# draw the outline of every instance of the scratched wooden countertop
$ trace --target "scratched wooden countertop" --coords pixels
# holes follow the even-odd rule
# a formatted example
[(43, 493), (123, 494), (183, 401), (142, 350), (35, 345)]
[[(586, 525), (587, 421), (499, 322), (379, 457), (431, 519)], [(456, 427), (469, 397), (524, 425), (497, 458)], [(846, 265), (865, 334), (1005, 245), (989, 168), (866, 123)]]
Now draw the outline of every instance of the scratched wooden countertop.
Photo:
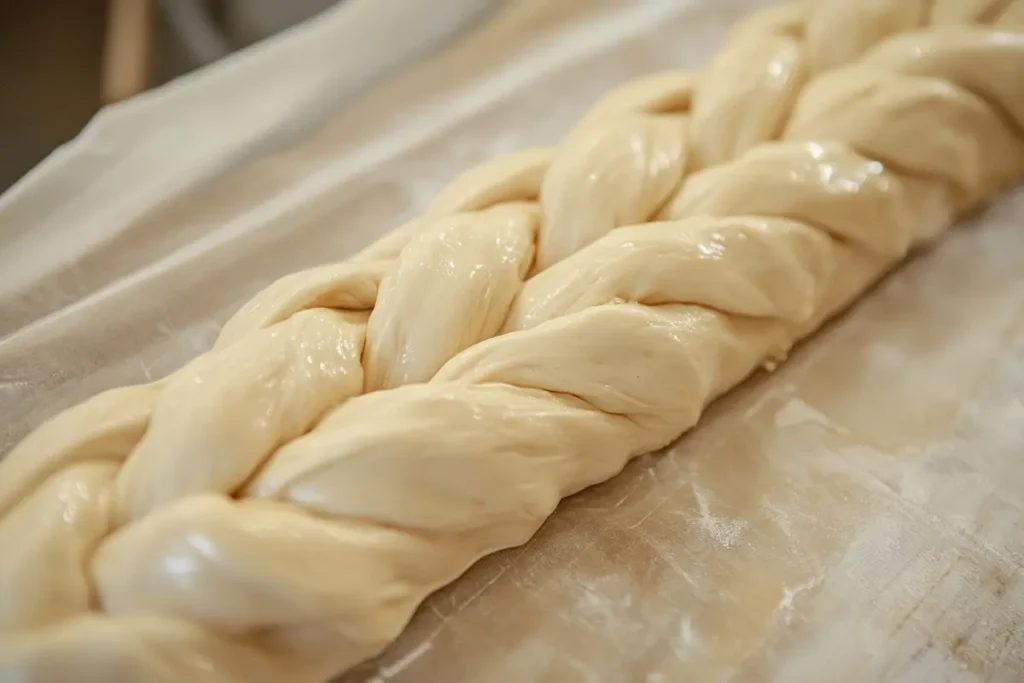
[[(529, 545), (487, 557), (425, 603), (401, 638), (383, 655), (341, 678), (344, 683), (374, 682), (779, 681), (1011, 682), (1024, 680), (1024, 422), (1024, 191), (1008, 195), (894, 273), (837, 320), (798, 348), (775, 374), (756, 376), (710, 407), (699, 426), (666, 451), (636, 459), (619, 477), (565, 501)], [(702, 65), (719, 45), (728, 26), (758, 1), (647, 3), (521, 0), (441, 53), (391, 76), (294, 144), (260, 156), (152, 208), (100, 242), (68, 231), (88, 247), (75, 263), (47, 263), (42, 245), (32, 288), (0, 295), (0, 451), (5, 451), (44, 417), (103, 388), (163, 376), (211, 345), (219, 326), (244, 299), (281, 274), (348, 255), (421, 209), (446, 180), (486, 157), (557, 140), (600, 93), (627, 78), (667, 67)]]

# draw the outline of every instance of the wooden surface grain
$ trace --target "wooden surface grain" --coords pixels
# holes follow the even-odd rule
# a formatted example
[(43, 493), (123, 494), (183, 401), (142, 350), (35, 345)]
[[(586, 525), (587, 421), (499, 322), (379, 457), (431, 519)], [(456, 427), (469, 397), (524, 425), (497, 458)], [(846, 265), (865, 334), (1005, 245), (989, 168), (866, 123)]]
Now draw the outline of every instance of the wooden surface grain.
[[(567, 500), (528, 545), (486, 558), (424, 605), (399, 641), (379, 658), (342, 677), (343, 682), (504, 681), (907, 681), (1010, 682), (1024, 680), (1024, 510), (1024, 192), (1005, 197), (896, 272), (803, 346), (773, 375), (758, 375), (713, 405), (697, 428), (662, 453), (641, 457), (616, 478)], [(668, 67), (701, 65), (736, 18), (759, 3), (752, 0), (684, 4), (523, 0), (461, 43), (380, 85), (297, 145), (259, 160), (151, 211), (76, 264), (55, 263), (41, 272), (36, 302), (22, 300), (0, 339), (0, 413), (5, 414), (0, 452), (53, 411), (107, 387), (161, 376), (211, 345), (220, 323), (249, 295), (278, 275), (348, 255), (422, 208), (447, 180), (473, 163), (514, 149), (556, 141), (599, 94), (628, 77)]]

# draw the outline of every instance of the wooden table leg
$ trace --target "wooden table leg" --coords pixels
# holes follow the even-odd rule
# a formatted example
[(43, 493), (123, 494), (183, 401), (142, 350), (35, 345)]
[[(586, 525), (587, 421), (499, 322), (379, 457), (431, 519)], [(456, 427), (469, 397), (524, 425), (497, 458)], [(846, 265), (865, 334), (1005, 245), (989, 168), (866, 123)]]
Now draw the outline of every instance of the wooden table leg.
[(155, 0), (110, 0), (108, 7), (108, 17), (102, 83), (102, 98), (105, 103), (111, 103), (133, 96), (148, 89), (154, 41), (154, 22)]

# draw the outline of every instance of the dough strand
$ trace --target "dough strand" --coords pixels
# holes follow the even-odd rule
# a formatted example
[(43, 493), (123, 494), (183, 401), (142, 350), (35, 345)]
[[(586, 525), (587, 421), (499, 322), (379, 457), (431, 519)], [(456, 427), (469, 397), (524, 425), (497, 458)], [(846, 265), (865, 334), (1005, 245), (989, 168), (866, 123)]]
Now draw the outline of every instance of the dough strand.
[(596, 104), (560, 145), (489, 161), (454, 180), (420, 216), (349, 260), (286, 276), (259, 293), (227, 323), (213, 349), (157, 383), (110, 390), (57, 415), (26, 438), (0, 464), (0, 545), (13, 550), (0, 559), (0, 681), (40, 682), (320, 682), (379, 652), (399, 634), (423, 600), (486, 554), (528, 541), (562, 498), (614, 475), (633, 457), (663, 447), (695, 424), (707, 404), (758, 368), (782, 362), (791, 346), (850, 303), (913, 248), (935, 238), (956, 218), (1024, 179), (1024, 0), (798, 1), (765, 9), (740, 24), (707, 69), (699, 73), (664, 72), (620, 86)]

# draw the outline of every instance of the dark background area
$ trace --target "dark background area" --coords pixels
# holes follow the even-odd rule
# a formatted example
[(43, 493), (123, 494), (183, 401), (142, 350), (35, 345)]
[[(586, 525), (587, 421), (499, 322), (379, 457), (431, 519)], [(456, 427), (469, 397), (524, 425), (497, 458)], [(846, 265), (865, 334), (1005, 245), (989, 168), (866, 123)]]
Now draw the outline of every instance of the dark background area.
[(0, 3), (0, 191), (8, 187), (59, 145), (74, 137), (100, 106), (101, 75), (107, 4), (106, 0), (40, 0), (36, 2), (12, 0)]
[(0, 0), (0, 193), (55, 149), (75, 136), (103, 104), (148, 89), (265, 38), (334, 4), (338, 0)]

